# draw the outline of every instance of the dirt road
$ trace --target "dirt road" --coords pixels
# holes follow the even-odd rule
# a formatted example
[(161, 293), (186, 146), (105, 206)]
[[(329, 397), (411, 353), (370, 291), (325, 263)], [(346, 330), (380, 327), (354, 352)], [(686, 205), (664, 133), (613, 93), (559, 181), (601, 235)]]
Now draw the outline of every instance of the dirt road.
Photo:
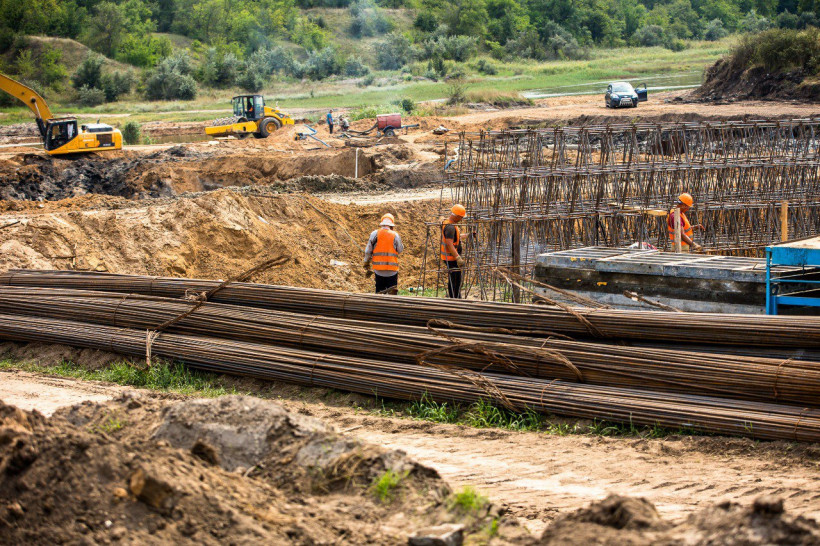
[[(764, 493), (783, 497), (790, 513), (820, 518), (820, 448), (781, 442), (758, 443), (743, 439), (700, 437), (674, 437), (662, 439), (614, 438), (586, 435), (563, 436), (540, 433), (482, 429), (376, 416), (346, 408), (330, 407), (320, 403), (286, 400), (285, 407), (319, 417), (365, 441), (406, 451), (412, 458), (437, 470), (454, 487), (471, 485), (498, 503), (503, 503), (532, 533), (538, 533), (560, 514), (583, 507), (612, 493), (643, 497), (653, 502), (664, 517), (677, 521), (696, 509), (724, 499), (747, 505)], [(84, 400), (104, 400), (118, 394), (123, 387), (40, 376), (23, 372), (0, 372), (0, 400), (47, 413)]]

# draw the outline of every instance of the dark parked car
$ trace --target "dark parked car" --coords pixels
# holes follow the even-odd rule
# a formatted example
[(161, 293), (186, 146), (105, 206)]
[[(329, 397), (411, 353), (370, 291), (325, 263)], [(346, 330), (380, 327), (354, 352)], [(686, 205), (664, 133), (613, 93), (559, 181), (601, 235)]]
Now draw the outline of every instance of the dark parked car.
[(608, 85), (605, 97), (605, 105), (610, 108), (627, 107), (637, 107), (639, 102), (647, 101), (647, 89), (646, 84), (642, 84), (638, 89), (634, 89), (630, 83), (626, 82), (615, 82)]

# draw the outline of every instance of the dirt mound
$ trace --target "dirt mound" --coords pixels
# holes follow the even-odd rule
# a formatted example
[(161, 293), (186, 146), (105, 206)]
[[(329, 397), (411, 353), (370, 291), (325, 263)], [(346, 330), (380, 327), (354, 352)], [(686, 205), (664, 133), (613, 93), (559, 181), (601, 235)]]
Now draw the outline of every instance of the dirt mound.
[(698, 511), (679, 524), (674, 526), (661, 519), (652, 503), (644, 499), (611, 495), (602, 501), (557, 519), (544, 533), (537, 543), (543, 545), (576, 544), (627, 545), (671, 545), (685, 544), (762, 545), (776, 544), (803, 545), (820, 543), (820, 526), (814, 521), (800, 516), (794, 517), (784, 513), (783, 500), (771, 497), (759, 497), (751, 507), (744, 508), (735, 503), (726, 502)]
[[(0, 403), (0, 533), (9, 543), (32, 544), (59, 543), (93, 544), (121, 541), (134, 544), (184, 542), (203, 544), (241, 543), (300, 544), (394, 544), (404, 542), (414, 530), (445, 523), (467, 523), (467, 534), (489, 522), (470, 520), (444, 506), (449, 490), (432, 470), (417, 465), (400, 452), (385, 450), (345, 438), (315, 419), (288, 413), (275, 403), (242, 397), (166, 402), (127, 393), (108, 405), (86, 403), (58, 412), (50, 419)], [(376, 494), (372, 484), (387, 473), (400, 477), (387, 498)]]
[(820, 82), (810, 81), (811, 75), (804, 68), (783, 72), (772, 72), (763, 67), (747, 67), (733, 63), (731, 59), (725, 58), (719, 60), (706, 70), (703, 84), (693, 93), (693, 97), (705, 101), (769, 100), (795, 99), (815, 102), (820, 100)]
[(53, 203), (43, 203), (43, 207), (0, 215), (0, 225), (15, 224), (0, 230), (0, 271), (16, 267), (91, 270), (143, 274), (227, 279), (276, 254), (285, 253), (293, 258), (285, 265), (260, 274), (255, 281), (300, 286), (349, 290), (372, 290), (373, 281), (364, 277), (360, 264), (367, 238), (385, 212), (393, 213), (406, 248), (401, 257), (400, 286), (415, 286), (420, 272), (426, 238), (426, 221), (436, 218), (438, 200), (361, 206), (336, 204), (302, 195), (246, 194), (236, 191), (220, 190), (193, 197), (164, 200), (131, 201), (106, 197), (107, 206), (83, 209), (89, 198), (79, 198), (80, 208), (75, 208), (70, 200)]

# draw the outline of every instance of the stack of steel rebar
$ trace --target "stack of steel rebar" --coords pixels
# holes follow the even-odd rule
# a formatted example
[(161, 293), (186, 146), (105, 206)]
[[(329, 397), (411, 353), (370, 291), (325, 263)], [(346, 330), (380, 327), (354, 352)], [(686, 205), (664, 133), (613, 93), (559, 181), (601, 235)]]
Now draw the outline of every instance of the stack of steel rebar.
[[(14, 271), (0, 275), (0, 339), (59, 343), (142, 356), (147, 354), (178, 360), (198, 369), (340, 389), (392, 398), (471, 402), (490, 398), (509, 407), (574, 416), (749, 436), (757, 438), (820, 441), (820, 363), (811, 359), (820, 343), (820, 327), (815, 319), (803, 317), (758, 317), (649, 312), (584, 311), (584, 316), (606, 339), (586, 341), (550, 333), (591, 334), (572, 312), (524, 305), (366, 295), (242, 283), (228, 285), (208, 302), (182, 298), (214, 288), (217, 282), (89, 273)], [(681, 347), (680, 338), (702, 340), (697, 350)], [(642, 337), (653, 339), (653, 346), (617, 340)], [(754, 342), (760, 349), (737, 349), (725, 343), (748, 344)], [(166, 330), (145, 335), (161, 325), (170, 323)]]
[[(432, 298), (375, 295), (316, 289), (246, 283), (236, 283), (227, 286), (211, 299), (215, 302), (265, 308), (304, 314), (328, 316), (386, 323), (425, 326), (431, 320), (447, 320), (465, 326), (489, 328), (499, 327), (524, 333), (537, 334), (559, 333), (572, 336), (586, 336), (607, 339), (654, 340), (677, 343), (701, 343), (746, 346), (819, 348), (820, 344), (820, 322), (813, 317), (785, 316), (778, 317), (711, 313), (675, 313), (648, 311), (602, 309), (578, 309), (573, 313), (562, 309), (540, 306)], [(0, 286), (34, 286), (132, 293), (169, 297), (180, 297), (209, 290), (219, 285), (218, 281), (81, 272), (13, 270), (0, 275)]]

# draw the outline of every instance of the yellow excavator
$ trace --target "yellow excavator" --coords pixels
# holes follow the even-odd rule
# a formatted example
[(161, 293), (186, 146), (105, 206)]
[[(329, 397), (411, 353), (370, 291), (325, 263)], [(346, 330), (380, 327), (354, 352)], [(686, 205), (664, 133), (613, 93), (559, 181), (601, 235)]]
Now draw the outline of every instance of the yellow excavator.
[(232, 117), (215, 120), (211, 127), (205, 127), (206, 134), (215, 137), (220, 137), (233, 135), (239, 138), (245, 138), (252, 135), (256, 138), (266, 138), (273, 132), (285, 125), (294, 125), (294, 120), (277, 108), (272, 108), (265, 105), (265, 98), (261, 95), (240, 95), (232, 98), (233, 113)]
[(102, 151), (117, 150), (122, 149), (122, 135), (120, 131), (109, 125), (100, 123), (83, 125), (78, 128), (78, 121), (74, 118), (54, 118), (44, 99), (32, 89), (0, 73), (0, 89), (8, 93), (24, 103), (34, 114), (46, 151), (51, 155), (56, 155)]

